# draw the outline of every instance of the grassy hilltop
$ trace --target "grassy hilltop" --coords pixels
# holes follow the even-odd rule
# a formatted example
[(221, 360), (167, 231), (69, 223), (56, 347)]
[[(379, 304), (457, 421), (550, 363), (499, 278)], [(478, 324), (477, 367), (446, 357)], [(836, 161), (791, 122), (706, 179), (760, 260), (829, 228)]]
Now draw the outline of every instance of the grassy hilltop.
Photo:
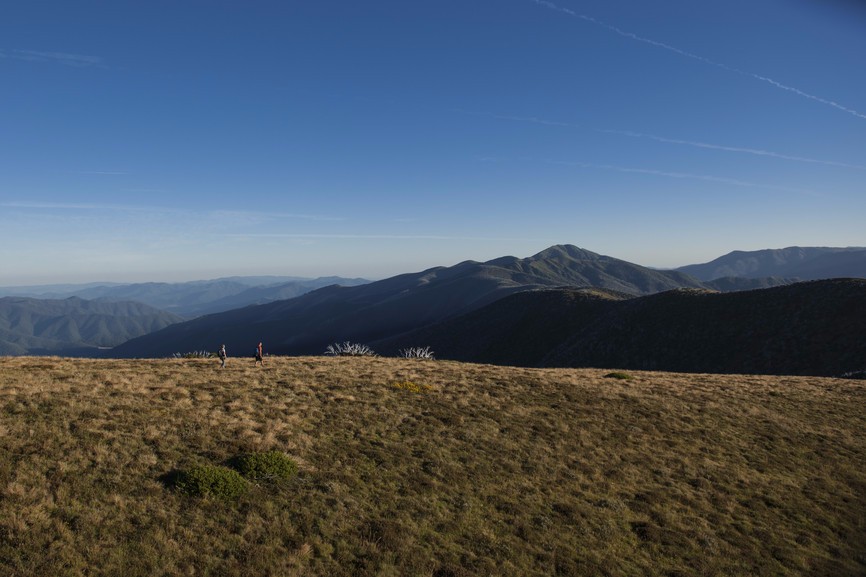
[[(411, 575), (428, 576), (495, 575), (864, 575), (866, 560), (866, 383), (825, 378), (730, 376), (636, 372), (610, 379), (609, 371), (586, 369), (526, 369), (406, 359), (301, 357), (267, 359), (263, 369), (248, 359), (230, 359), (226, 371), (214, 360), (82, 360), (18, 357), (0, 359), (0, 574), (12, 576), (71, 575)], [(243, 455), (270, 450), (285, 452), (298, 463), (298, 473), (287, 480), (258, 479), (237, 499), (191, 496), (176, 489), (172, 480), (199, 465), (230, 465)]]

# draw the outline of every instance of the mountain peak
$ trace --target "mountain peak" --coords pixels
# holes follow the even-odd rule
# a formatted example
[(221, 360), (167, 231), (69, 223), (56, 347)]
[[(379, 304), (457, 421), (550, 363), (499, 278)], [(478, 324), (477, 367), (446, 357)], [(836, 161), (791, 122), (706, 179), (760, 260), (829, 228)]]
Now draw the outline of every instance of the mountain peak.
[(602, 255), (568, 244), (562, 245), (554, 245), (534, 255), (528, 259), (532, 261), (543, 260), (561, 260), (565, 258), (573, 260), (585, 260), (596, 261), (600, 259)]

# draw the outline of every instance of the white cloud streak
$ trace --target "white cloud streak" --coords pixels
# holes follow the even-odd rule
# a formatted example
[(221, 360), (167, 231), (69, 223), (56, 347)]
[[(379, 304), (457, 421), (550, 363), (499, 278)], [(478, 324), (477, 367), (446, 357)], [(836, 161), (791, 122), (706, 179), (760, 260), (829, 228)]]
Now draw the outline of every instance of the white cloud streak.
[(161, 207), (153, 207), (107, 204), (85, 203), (32, 202), (19, 202), (12, 201), (0, 203), (0, 207), (23, 209), (46, 210), (65, 210), (88, 211), (98, 210), (107, 211), (148, 212), (157, 212), (161, 213), (170, 212), (181, 212), (176, 209)]
[(0, 57), (10, 58), (16, 60), (36, 62), (51, 62), (79, 68), (94, 67), (104, 67), (103, 60), (101, 57), (61, 52), (26, 50), (13, 50), (8, 52), (4, 51), (0, 51)]
[[(0, 207), (8, 208), (38, 210), (98, 211), (134, 212), (139, 213), (165, 213), (186, 214), (192, 211), (177, 208), (91, 203), (34, 202), (18, 201), (10, 201), (8, 202), (0, 202)], [(333, 216), (272, 212), (239, 211), (218, 210), (205, 212), (201, 214), (222, 220), (249, 220), (298, 219), (314, 221), (343, 221), (348, 219), (343, 217)]]
[(348, 220), (344, 217), (336, 216), (306, 214), (271, 212), (241, 211), (233, 211), (224, 210), (210, 213), (215, 216), (227, 218), (269, 220), (278, 219), (294, 219), (314, 221), (326, 221), (335, 222)]
[(852, 115), (861, 119), (866, 119), (866, 115), (833, 101), (806, 92), (794, 87), (786, 85), (771, 78), (739, 69), (681, 49), (665, 43), (646, 38), (624, 30), (587, 15), (579, 13), (570, 9), (561, 7), (554, 3), (547, 0), (530, 0), (536, 4), (590, 23), (594, 25), (608, 30), (623, 37), (669, 51), (688, 58), (743, 76), (752, 78), (805, 98), (834, 108)]

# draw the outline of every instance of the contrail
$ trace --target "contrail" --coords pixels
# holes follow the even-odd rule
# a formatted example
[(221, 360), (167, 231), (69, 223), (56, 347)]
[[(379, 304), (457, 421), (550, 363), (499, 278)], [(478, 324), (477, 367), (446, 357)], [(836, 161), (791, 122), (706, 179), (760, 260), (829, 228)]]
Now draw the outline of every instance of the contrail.
[(741, 187), (757, 188), (813, 195), (818, 195), (813, 191), (782, 186), (762, 184), (725, 177), (678, 172), (617, 166), (618, 165), (596, 164), (577, 162), (549, 160), (548, 163), (582, 168), (597, 169), (617, 172), (643, 174), (681, 179), (692, 179), (713, 182)]
[(850, 164), (841, 162), (789, 155), (765, 150), (742, 147), (727, 146), (701, 142), (676, 139), (630, 131), (626, 131), (607, 129), (592, 129), (597, 132), (622, 135), (637, 138), (644, 138), (666, 143), (682, 145), (699, 148), (755, 155), (799, 162), (817, 164), (861, 170), (866, 170), (866, 166)]
[(530, 0), (534, 3), (588, 22), (630, 39), (670, 51), (685, 57), (699, 61), (725, 70), (736, 74), (752, 78), (769, 84), (773, 86), (800, 96), (832, 107), (862, 119), (866, 119), (866, 115), (855, 110), (844, 106), (834, 101), (825, 99), (784, 84), (768, 77), (742, 70), (678, 48), (668, 44), (640, 36), (606, 23), (588, 15), (578, 13), (570, 9), (561, 7), (547, 0)]
[(703, 142), (671, 138), (652, 134), (642, 133), (634, 131), (586, 127), (576, 123), (570, 123), (545, 119), (537, 117), (524, 117), (511, 115), (489, 114), (483, 114), (496, 119), (530, 123), (549, 126), (589, 130), (597, 133), (619, 135), (634, 138), (642, 138), (664, 143), (681, 145), (704, 149), (746, 154), (799, 162), (861, 170), (866, 170), (866, 166), (834, 161), (785, 154), (772, 151), (752, 148), (723, 145)]

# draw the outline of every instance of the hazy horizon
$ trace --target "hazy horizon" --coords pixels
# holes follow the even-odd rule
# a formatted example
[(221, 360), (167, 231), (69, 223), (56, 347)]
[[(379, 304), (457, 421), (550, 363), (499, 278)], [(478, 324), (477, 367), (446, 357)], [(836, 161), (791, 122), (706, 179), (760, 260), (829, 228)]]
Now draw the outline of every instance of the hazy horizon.
[[(180, 273), (175, 277), (170, 276), (158, 277), (143, 275), (137, 278), (119, 280), (110, 278), (100, 279), (83, 276), (78, 281), (73, 277), (67, 277), (68, 280), (41, 282), (37, 276), (33, 282), (29, 282), (0, 285), (0, 287), (9, 288), (32, 286), (95, 284), (129, 284), (149, 282), (181, 283), (185, 282), (206, 281), (235, 277), (252, 277), (263, 276), (285, 277), (290, 276), (309, 279), (324, 277), (361, 278), (372, 281), (380, 280), (401, 274), (414, 273), (435, 267), (450, 267), (465, 261), (474, 261), (483, 262), (501, 257), (512, 256), (519, 258), (526, 258), (538, 253), (550, 247), (546, 246), (531, 254), (519, 255), (497, 254), (488, 258), (483, 259), (468, 257), (455, 262), (432, 264), (425, 266), (413, 268), (411, 264), (406, 269), (396, 270), (390, 274), (378, 276), (359, 274), (330, 274), (298, 275), (267, 273), (260, 274), (253, 271), (242, 274), (235, 274), (231, 272), (205, 271), (203, 276), (198, 276)], [(667, 270), (694, 263), (687, 263), (673, 267), (656, 267), (639, 263), (633, 263), (639, 265), (661, 270)], [(723, 255), (717, 255), (707, 260), (711, 260)], [(578, 247), (595, 252), (586, 247)], [(616, 255), (603, 255), (618, 258)]]
[(98, 282), (178, 282), (233, 276), (364, 277), (372, 280), (470, 260), (531, 256), (554, 244), (569, 244), (652, 268), (672, 268), (709, 261), (730, 252), (794, 246), (866, 246), (866, 81), (861, 62), (866, 50), (866, 7), (847, 1), (687, 2), (492, 0), (420, 2), (323, 0), (315, 3), (279, 2), (192, 4), (158, 0), (139, 5), (35, 0), (6, 7), (0, 27), (0, 65), (5, 87), (0, 123), (6, 135), (0, 146), (0, 286)]
[[(542, 251), (527, 255), (511, 255), (501, 254), (490, 258), (480, 259), (469, 258), (456, 262), (444, 264), (435, 264), (419, 268), (407, 268), (382, 276), (363, 275), (321, 274), (311, 276), (249, 273), (250, 274), (215, 273), (211, 275), (199, 276), (156, 277), (142, 276), (138, 278), (124, 280), (106, 279), (96, 279), (74, 280), (55, 282), (43, 282), (39, 281), (1, 285), (0, 288), (10, 289), (43, 287), (68, 285), (72, 286), (150, 283), (170, 283), (207, 282), (235, 278), (253, 278), (257, 277), (292, 278), (311, 280), (318, 278), (338, 277), (349, 279), (362, 279), (373, 282), (399, 275), (418, 273), (431, 268), (442, 267), (450, 267), (466, 261), (486, 262), (500, 257), (513, 256), (519, 258), (527, 258)], [(703, 264), (734, 252), (745, 252), (740, 249), (733, 249), (723, 254), (717, 255), (704, 261), (684, 264), (673, 267), (658, 267), (630, 261), (629, 262), (655, 270), (673, 270), (690, 265)], [(768, 247), (760, 250), (779, 250), (797, 247)], [(618, 258), (618, 256), (599, 253), (603, 256)], [(831, 247), (836, 248), (866, 248), (866, 247)], [(800, 247), (804, 248), (817, 248), (815, 247)], [(578, 247), (589, 250), (584, 247)]]

